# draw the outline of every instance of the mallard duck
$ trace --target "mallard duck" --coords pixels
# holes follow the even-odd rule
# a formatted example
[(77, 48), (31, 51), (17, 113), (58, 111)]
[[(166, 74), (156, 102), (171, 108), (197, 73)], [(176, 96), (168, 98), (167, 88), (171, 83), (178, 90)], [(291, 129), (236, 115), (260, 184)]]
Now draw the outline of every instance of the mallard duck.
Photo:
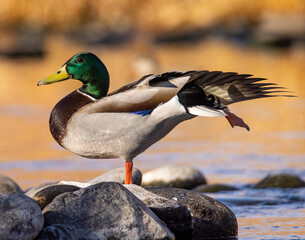
[(122, 158), (125, 162), (125, 184), (132, 184), (132, 177), (133, 159), (152, 145), (164, 137), (176, 126), (180, 123), (198, 116), (211, 117), (225, 117), (232, 127), (237, 126), (249, 130), (248, 125), (240, 118), (229, 110), (227, 105), (238, 102), (254, 99), (278, 96), (291, 96), (283, 95), (286, 91), (272, 83), (261, 83), (265, 78), (254, 78), (247, 74), (239, 74), (232, 72), (210, 71), (191, 71), (183, 72), (173, 71), (155, 75), (151, 74), (143, 77), (139, 80), (128, 84), (108, 94), (109, 82), (109, 74), (104, 64), (96, 55), (86, 52), (81, 52), (72, 57), (54, 74), (38, 82), (37, 86), (63, 81), (69, 79), (75, 79), (81, 81), (83, 85), (59, 101), (53, 109), (49, 120), (50, 130), (55, 140), (64, 148), (78, 155), (88, 158)]

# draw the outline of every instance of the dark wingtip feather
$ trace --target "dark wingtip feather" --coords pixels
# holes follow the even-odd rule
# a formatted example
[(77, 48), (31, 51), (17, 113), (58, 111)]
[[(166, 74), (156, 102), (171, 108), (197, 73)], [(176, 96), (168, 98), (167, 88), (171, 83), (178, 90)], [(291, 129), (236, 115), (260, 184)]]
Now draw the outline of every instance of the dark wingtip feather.
[(295, 95), (283, 94), (276, 94), (274, 95), (267, 95), (264, 97), (299, 97)]
[[(287, 88), (279, 86), (278, 84), (274, 83), (264, 82), (268, 79), (264, 78), (252, 77), (252, 74), (239, 74), (234, 72), (204, 71), (199, 72), (191, 72), (189, 82), (193, 82), (195, 83), (207, 92), (207, 94), (211, 94), (217, 96), (223, 104), (227, 105), (233, 103), (255, 99), (270, 97), (295, 97), (294, 92), (287, 91)], [(223, 91), (226, 91), (228, 95), (223, 94)], [(222, 91), (218, 91), (217, 88), (222, 89)]]

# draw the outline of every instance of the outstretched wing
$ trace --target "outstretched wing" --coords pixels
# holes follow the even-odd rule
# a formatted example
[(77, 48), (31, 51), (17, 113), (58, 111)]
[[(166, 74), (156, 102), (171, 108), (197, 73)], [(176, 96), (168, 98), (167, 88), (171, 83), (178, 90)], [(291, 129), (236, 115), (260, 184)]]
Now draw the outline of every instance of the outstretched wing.
[(126, 85), (111, 93), (105, 97), (97, 101), (86, 108), (86, 111), (97, 112), (132, 112), (153, 109), (160, 104), (169, 100), (174, 96), (182, 89), (195, 84), (204, 90), (207, 96), (212, 95), (218, 98), (223, 105), (227, 105), (238, 102), (254, 99), (278, 96), (285, 96), (290, 97), (289, 92), (273, 83), (265, 83), (263, 78), (253, 78), (248, 74), (239, 74), (231, 72), (209, 71), (195, 71), (181, 72), (174, 71), (156, 75), (148, 75), (143, 77), (139, 80)]

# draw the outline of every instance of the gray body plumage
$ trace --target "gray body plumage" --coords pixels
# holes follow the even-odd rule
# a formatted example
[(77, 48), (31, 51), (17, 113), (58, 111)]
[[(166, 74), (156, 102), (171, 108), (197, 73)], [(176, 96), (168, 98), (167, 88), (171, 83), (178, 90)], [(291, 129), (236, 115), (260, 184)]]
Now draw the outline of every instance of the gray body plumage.
[(69, 122), (66, 135), (62, 141), (62, 145), (68, 150), (84, 157), (93, 158), (114, 158), (119, 157), (127, 161), (131, 161), (135, 157), (168, 134), (173, 128), (183, 121), (195, 117), (194, 115), (188, 114), (179, 102), (176, 96), (169, 101), (161, 105), (154, 109), (151, 114), (144, 116), (132, 113), (86, 113), (86, 107), (81, 111), (73, 115)]

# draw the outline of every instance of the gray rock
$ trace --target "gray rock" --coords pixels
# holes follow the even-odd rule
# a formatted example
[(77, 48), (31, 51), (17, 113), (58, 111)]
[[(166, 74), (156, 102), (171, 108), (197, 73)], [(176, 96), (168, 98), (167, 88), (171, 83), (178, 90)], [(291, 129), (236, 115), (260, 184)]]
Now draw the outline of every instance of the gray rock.
[(43, 229), (39, 235), (35, 240), (48, 240), (52, 239), (61, 240), (105, 240), (107, 239), (101, 236), (99, 237), (93, 235), (93, 234), (85, 232), (82, 228), (80, 231), (79, 227), (73, 225), (57, 224), (53, 224), (53, 225), (43, 228)]
[[(163, 224), (157, 216), (141, 201), (128, 190), (118, 183), (108, 182), (102, 182), (79, 190), (71, 193), (65, 193), (58, 196), (48, 205), (43, 209), (45, 220), (50, 224), (49, 228), (58, 224), (69, 226), (72, 230), (76, 228), (82, 232), (87, 232), (99, 239), (174, 239), (173, 233), (167, 228)], [(49, 221), (47, 212), (53, 212), (53, 219), (57, 219), (54, 215), (58, 214), (66, 216), (71, 220), (67, 221), (66, 218), (60, 217), (60, 221)]]
[(196, 188), (192, 189), (193, 191), (209, 193), (214, 193), (222, 191), (234, 191), (238, 190), (238, 189), (232, 186), (231, 186), (224, 184), (206, 184), (198, 186)]
[(20, 193), (14, 193), (8, 193), (0, 195), (0, 239), (31, 240), (37, 236), (43, 227), (44, 221), (41, 211), (39, 207), (34, 200)]
[[(102, 182), (117, 182), (123, 184), (125, 183), (125, 168), (117, 168), (112, 170), (111, 170), (89, 181), (89, 183), (94, 183), (94, 184)], [(142, 178), (142, 174), (140, 170), (136, 168), (133, 169), (132, 178), (133, 184), (135, 184), (141, 186)]]
[(144, 187), (176, 187), (181, 188), (190, 189), (202, 184), (206, 184), (207, 182), (202, 173), (197, 169), (192, 167), (180, 165), (167, 165), (150, 171), (143, 174), (142, 185)]
[(192, 239), (192, 231), (193, 231), (191, 214), (189, 210), (185, 205), (177, 203), (177, 201), (171, 200), (157, 195), (153, 193), (148, 191), (141, 187), (136, 185), (131, 184), (129, 185), (123, 185), (143, 202), (160, 218), (175, 235), (176, 239), (177, 240), (181, 239), (182, 240)]
[(0, 195), (1, 193), (16, 192), (23, 193), (23, 192), (17, 183), (15, 182), (10, 178), (6, 176), (0, 174)]
[(55, 197), (66, 192), (73, 192), (79, 190), (80, 188), (76, 186), (70, 185), (52, 185), (54, 186), (49, 186), (41, 190), (34, 195), (33, 199), (36, 201), (42, 211), (45, 207), (45, 206), (52, 202)]
[(278, 174), (274, 175), (270, 175), (266, 177), (253, 186), (256, 188), (294, 188), (305, 187), (305, 182), (303, 181), (298, 177), (293, 175), (287, 174)]
[[(37, 240), (61, 239), (64, 240), (68, 239), (71, 240), (88, 239), (93, 240), (97, 239), (102, 240), (107, 239), (102, 236), (97, 237), (97, 236), (91, 233), (85, 229), (77, 223), (70, 217), (64, 214), (54, 211), (49, 211), (44, 214), (45, 223), (44, 227), (36, 239)], [(52, 223), (56, 222), (56, 224)]]
[(179, 203), (185, 204), (189, 209), (191, 211), (193, 224), (193, 239), (208, 239), (229, 238), (233, 238), (237, 236), (238, 232), (238, 227), (237, 220), (233, 212), (223, 204), (216, 200), (212, 198), (196, 192), (188, 190), (183, 189), (171, 188), (148, 188), (147, 190), (165, 198), (175, 200)]
[(58, 180), (57, 182), (53, 182), (45, 183), (35, 187), (29, 189), (25, 192), (25, 196), (26, 195), (32, 198), (34, 197), (36, 193), (37, 193), (43, 189), (47, 187), (56, 185), (58, 184)]

